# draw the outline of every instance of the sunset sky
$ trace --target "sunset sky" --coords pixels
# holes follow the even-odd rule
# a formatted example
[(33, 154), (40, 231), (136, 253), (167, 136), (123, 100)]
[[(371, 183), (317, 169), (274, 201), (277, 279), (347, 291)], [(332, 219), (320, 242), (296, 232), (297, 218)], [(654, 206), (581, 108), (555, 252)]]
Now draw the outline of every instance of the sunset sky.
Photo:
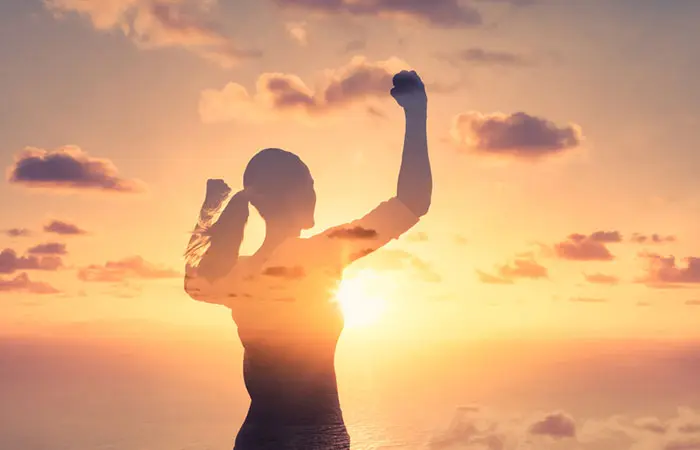
[[(434, 0), (429, 1), (193, 0), (12, 0), (0, 4), (0, 160), (5, 172), (0, 187), (0, 333), (39, 333), (80, 323), (117, 323), (138, 330), (142, 323), (156, 321), (228, 331), (231, 319), (223, 308), (195, 303), (182, 290), (183, 253), (200, 207), (207, 178), (223, 178), (237, 191), (246, 162), (261, 148), (280, 147), (299, 154), (312, 171), (318, 196), (316, 226), (308, 235), (356, 219), (395, 194), (403, 138), (404, 116), (389, 94), (392, 74), (407, 67), (419, 72), (429, 94), (429, 142), (434, 178), (433, 207), (413, 231), (346, 271), (346, 289), (368, 305), (359, 312), (357, 329), (369, 335), (466, 339), (497, 335), (541, 335), (692, 338), (700, 336), (700, 202), (698, 130), (700, 126), (700, 54), (699, 1)], [(260, 217), (253, 217), (248, 225), (243, 253), (253, 253), (265, 232)]]

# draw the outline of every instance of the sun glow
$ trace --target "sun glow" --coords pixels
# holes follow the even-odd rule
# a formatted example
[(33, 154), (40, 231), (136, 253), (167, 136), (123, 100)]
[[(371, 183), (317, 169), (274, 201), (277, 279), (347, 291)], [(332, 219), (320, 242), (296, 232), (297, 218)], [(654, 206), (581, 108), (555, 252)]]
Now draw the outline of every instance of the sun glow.
[(338, 302), (340, 302), (347, 327), (364, 327), (376, 323), (381, 317), (385, 310), (387, 305), (383, 296), (377, 294), (371, 285), (374, 277), (372, 271), (365, 270), (351, 276), (343, 278), (336, 292), (335, 297)]

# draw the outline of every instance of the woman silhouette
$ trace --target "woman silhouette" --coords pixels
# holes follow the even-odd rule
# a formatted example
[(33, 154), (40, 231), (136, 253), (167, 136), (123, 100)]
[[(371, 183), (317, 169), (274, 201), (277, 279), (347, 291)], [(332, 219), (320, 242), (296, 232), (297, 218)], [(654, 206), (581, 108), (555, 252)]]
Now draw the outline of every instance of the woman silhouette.
[[(406, 133), (396, 196), (384, 202), (364, 217), (349, 224), (333, 228), (307, 239), (300, 238), (301, 230), (313, 227), (316, 198), (311, 175), (306, 165), (294, 154), (278, 149), (263, 149), (250, 160), (243, 177), (244, 189), (232, 196), (227, 185), (222, 180), (209, 180), (199, 222), (188, 245), (185, 290), (193, 299), (227, 306), (231, 310), (244, 350), (244, 380), (251, 399), (249, 411), (236, 439), (234, 450), (298, 449), (311, 450), (349, 449), (349, 441), (339, 402), (334, 363), (336, 345), (343, 328), (343, 317), (338, 303), (333, 300), (333, 292), (341, 278), (344, 268), (353, 261), (374, 251), (411, 228), (429, 209), (432, 191), (432, 179), (426, 139), (427, 98), (422, 81), (414, 71), (404, 71), (394, 76), (391, 94), (405, 111)], [(238, 256), (250, 204), (254, 205), (266, 223), (266, 236), (259, 250), (249, 257)]]

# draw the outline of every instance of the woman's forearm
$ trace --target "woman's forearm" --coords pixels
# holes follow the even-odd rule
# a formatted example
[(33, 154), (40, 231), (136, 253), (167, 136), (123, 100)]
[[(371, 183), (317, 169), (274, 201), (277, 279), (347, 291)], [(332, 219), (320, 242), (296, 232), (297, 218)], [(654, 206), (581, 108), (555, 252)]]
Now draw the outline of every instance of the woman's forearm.
[(406, 128), (403, 153), (397, 188), (397, 197), (418, 216), (426, 214), (430, 206), (432, 194), (432, 176), (427, 141), (427, 109), (420, 108), (418, 109), (406, 109)]

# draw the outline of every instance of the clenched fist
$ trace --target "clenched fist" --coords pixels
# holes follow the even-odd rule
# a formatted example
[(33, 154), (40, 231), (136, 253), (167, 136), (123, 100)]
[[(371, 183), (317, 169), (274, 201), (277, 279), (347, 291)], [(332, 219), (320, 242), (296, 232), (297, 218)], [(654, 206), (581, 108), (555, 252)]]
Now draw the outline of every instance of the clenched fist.
[(425, 111), (427, 107), (427, 95), (425, 89), (424, 83), (415, 71), (404, 71), (397, 74), (393, 77), (393, 87), (390, 92), (392, 96), (397, 102), (402, 107), (408, 112), (418, 111)]

